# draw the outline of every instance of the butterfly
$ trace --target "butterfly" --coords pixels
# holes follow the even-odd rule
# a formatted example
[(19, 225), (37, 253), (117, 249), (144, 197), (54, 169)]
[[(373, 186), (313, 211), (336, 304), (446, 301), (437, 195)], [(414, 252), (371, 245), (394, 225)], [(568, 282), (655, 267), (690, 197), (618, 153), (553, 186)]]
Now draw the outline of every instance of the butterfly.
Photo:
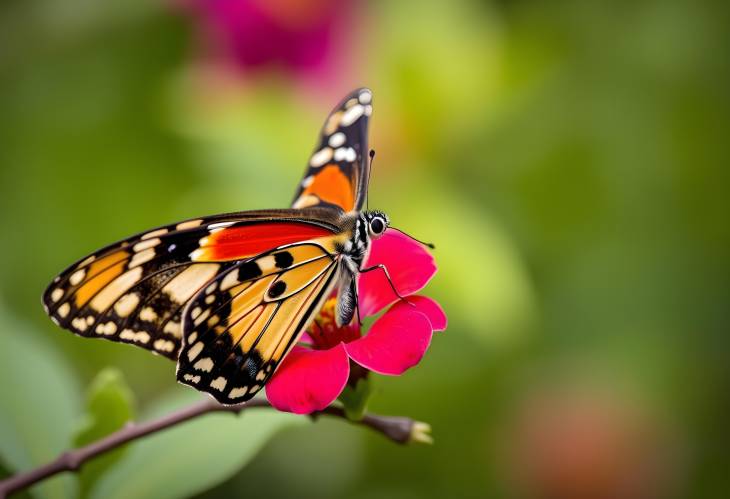
[(328, 115), (290, 209), (248, 211), (191, 219), (149, 230), (105, 247), (72, 265), (55, 278), (42, 296), (45, 310), (56, 324), (80, 336), (98, 338), (136, 345), (177, 361), (177, 380), (209, 394), (223, 404), (236, 404), (250, 399), (263, 387), (315, 317), (328, 297), (337, 293), (336, 320), (339, 325), (351, 324), (358, 309), (357, 274), (374, 270), (388, 271), (382, 266), (363, 268), (372, 241), (382, 235), (389, 226), (389, 218), (381, 211), (362, 211), (366, 199), (370, 169), (367, 151), (367, 130), (372, 108), (372, 91), (362, 88), (349, 93)]

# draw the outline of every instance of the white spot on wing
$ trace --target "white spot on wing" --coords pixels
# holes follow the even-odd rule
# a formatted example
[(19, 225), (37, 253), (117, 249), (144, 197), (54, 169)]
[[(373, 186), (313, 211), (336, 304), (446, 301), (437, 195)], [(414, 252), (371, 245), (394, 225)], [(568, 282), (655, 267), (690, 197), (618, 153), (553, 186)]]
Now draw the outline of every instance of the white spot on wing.
[(189, 361), (192, 361), (199, 355), (205, 345), (201, 342), (198, 342), (191, 346), (187, 353), (187, 354)]
[(245, 396), (248, 390), (248, 387), (240, 387), (238, 388), (233, 388), (229, 393), (229, 398), (233, 399), (238, 398)]
[(226, 274), (224, 278), (221, 281), (220, 287), (221, 291), (227, 290), (235, 286), (240, 283), (237, 278), (238, 272), (234, 270)]
[(139, 296), (135, 293), (131, 293), (125, 295), (120, 298), (114, 306), (115, 313), (121, 317), (126, 317), (136, 308), (140, 301)]
[(148, 332), (142, 331), (136, 332), (130, 329), (124, 329), (121, 333), (119, 337), (122, 339), (134, 342), (139, 343), (147, 344), (151, 338)]
[(68, 314), (70, 310), (70, 306), (69, 303), (64, 303), (58, 308), (57, 312), (60, 317), (65, 318)]
[(197, 220), (192, 220), (184, 222), (177, 224), (176, 229), (177, 230), (184, 230), (196, 227), (200, 225), (202, 223), (202, 219), (195, 219)]
[(357, 156), (355, 151), (351, 146), (346, 148), (338, 148), (335, 152), (334, 159), (337, 161), (341, 161), (354, 162)]
[(293, 204), (292, 208), (302, 208), (315, 205), (319, 203), (319, 198), (313, 195), (308, 194), (303, 196), (302, 196)]
[(275, 262), (275, 258), (273, 255), (269, 255), (258, 259), (256, 261), (262, 273), (265, 273), (275, 268), (276, 264)]
[(165, 285), (162, 291), (167, 293), (173, 301), (181, 304), (185, 302), (204, 285), (215, 276), (220, 266), (217, 264), (199, 264), (195, 265), (191, 265)]
[(79, 331), (84, 332), (88, 328), (88, 324), (86, 322), (83, 318), (78, 318), (78, 317), (72, 320), (72, 326), (78, 330)]
[(313, 167), (321, 167), (332, 158), (333, 151), (330, 147), (326, 147), (313, 154), (310, 160), (310, 165)]
[(372, 100), (372, 93), (368, 90), (364, 90), (358, 95), (358, 99), (361, 104), (369, 104)]
[(155, 230), (143, 235), (141, 238), (143, 240), (153, 238), (167, 233), (169, 229), (163, 228), (161, 229)]
[(195, 326), (197, 326), (207, 319), (211, 312), (211, 308), (207, 308), (204, 312), (197, 317), (194, 321)]
[(226, 222), (221, 222), (208, 225), (207, 228), (212, 232), (217, 229), (221, 229), (229, 226), (234, 224), (236, 222), (234, 221), (228, 221)]
[(341, 132), (338, 132), (329, 137), (329, 145), (333, 147), (338, 147), (344, 144), (344, 143), (346, 139), (345, 134)]
[(226, 378), (220, 376), (210, 383), (210, 386), (222, 392), (225, 388), (227, 382)]
[(117, 327), (115, 323), (110, 321), (104, 324), (98, 324), (96, 328), (96, 332), (97, 334), (109, 336), (115, 334), (117, 330)]
[(197, 361), (194, 365), (194, 369), (199, 370), (206, 372), (210, 372), (214, 365), (213, 361), (210, 357), (206, 357)]
[(155, 255), (155, 251), (154, 246), (137, 253), (135, 253), (129, 263), (129, 269), (137, 267), (153, 259)]
[(56, 288), (51, 294), (51, 298), (53, 302), (57, 302), (63, 297), (64, 293), (64, 291), (60, 288)]
[(163, 328), (163, 332), (179, 338), (181, 335), (181, 328), (180, 323), (172, 321), (168, 321)]
[(157, 320), (158, 316), (154, 309), (148, 306), (143, 308), (140, 313), (139, 318), (145, 321), (153, 322)]
[(175, 345), (172, 341), (161, 339), (159, 339), (154, 342), (154, 348), (159, 351), (168, 352), (173, 352)]
[(356, 104), (343, 113), (341, 121), (341, 126), (348, 126), (352, 125), (355, 121), (363, 115), (365, 109), (361, 104)]
[[(85, 259), (77, 265), (77, 268), (85, 267), (97, 258), (93, 254)], [(58, 276), (54, 281), (55, 283), (59, 279)]]
[(75, 272), (70, 276), (69, 281), (71, 285), (77, 285), (83, 280), (86, 275), (86, 270), (84, 269), (80, 269)]
[(133, 251), (140, 252), (146, 249), (151, 248), (159, 244), (162, 241), (158, 238), (153, 238), (151, 239), (146, 239), (138, 243), (133, 247)]

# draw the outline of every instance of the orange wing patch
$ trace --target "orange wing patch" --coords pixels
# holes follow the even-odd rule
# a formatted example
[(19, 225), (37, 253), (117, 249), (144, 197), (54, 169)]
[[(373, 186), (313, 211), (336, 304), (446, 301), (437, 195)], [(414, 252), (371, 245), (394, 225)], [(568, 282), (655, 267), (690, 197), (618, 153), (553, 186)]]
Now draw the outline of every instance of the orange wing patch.
[(354, 194), (352, 188), (352, 181), (342, 171), (336, 164), (330, 164), (312, 176), (305, 180), (306, 186), (293, 206), (295, 208), (303, 208), (316, 205), (323, 201), (341, 207), (349, 207), (354, 205)]
[(340, 102), (329, 115), (321, 130), (316, 147), (310, 158), (305, 175), (299, 186), (291, 207), (299, 209), (318, 206), (339, 208), (346, 212), (361, 209), (365, 199), (369, 167), (366, 160), (367, 146), (367, 129), (369, 118), (372, 112), (372, 93), (364, 88), (353, 91)]
[(129, 257), (130, 253), (124, 250), (120, 250), (94, 261), (85, 269), (79, 269), (77, 272), (85, 273), (85, 280), (76, 291), (74, 299), (77, 308), (81, 308), (95, 296), (103, 288), (123, 273), (127, 261)]

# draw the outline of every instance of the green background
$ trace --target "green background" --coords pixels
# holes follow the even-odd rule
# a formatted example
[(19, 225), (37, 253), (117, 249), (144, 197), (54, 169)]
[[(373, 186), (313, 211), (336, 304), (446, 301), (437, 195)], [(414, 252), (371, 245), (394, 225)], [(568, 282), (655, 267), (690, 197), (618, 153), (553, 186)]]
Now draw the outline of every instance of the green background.
[(224, 82), (202, 71), (194, 18), (156, 1), (6, 0), (0, 4), (0, 463), (3, 475), (42, 463), (128, 413), (146, 419), (199, 397), (175, 384), (173, 363), (132, 347), (77, 338), (55, 327), (44, 315), (39, 298), (49, 280), (69, 263), (111, 241), (157, 225), (206, 214), (288, 205), (325, 113), (351, 88), (367, 84), (375, 93), (370, 145), (377, 150), (370, 190), (370, 207), (386, 210), (396, 226), (435, 243), (439, 272), (425, 292), (442, 303), (450, 320), (448, 331), (438, 334), (420, 365), (398, 378), (377, 377), (370, 411), (415, 417), (432, 425), (436, 445), (402, 447), (344, 422), (259, 413), (238, 419), (219, 414), (131, 446), (77, 478), (68, 475), (31, 490), (34, 497), (383, 497), (712, 498), (730, 495), (729, 415), (730, 206), (730, 8), (690, 0), (622, 2), (434, 1), (357, 3), (347, 53), (356, 63), (316, 84), (285, 68), (246, 70)]

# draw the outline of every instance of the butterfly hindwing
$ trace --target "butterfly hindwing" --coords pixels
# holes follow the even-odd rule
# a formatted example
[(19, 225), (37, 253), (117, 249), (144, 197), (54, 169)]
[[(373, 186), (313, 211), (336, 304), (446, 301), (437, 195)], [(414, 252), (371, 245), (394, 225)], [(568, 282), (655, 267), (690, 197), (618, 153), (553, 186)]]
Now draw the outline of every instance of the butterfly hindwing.
[(292, 207), (299, 208), (318, 206), (339, 208), (346, 212), (360, 209), (363, 205), (366, 193), (369, 170), (367, 159), (367, 128), (372, 109), (372, 94), (369, 89), (362, 88), (352, 92), (343, 99), (329, 115), (322, 128), (316, 148), (310, 158), (306, 172), (297, 191)]
[(218, 401), (229, 404), (242, 402), (254, 396), (264, 385), (315, 315), (335, 284), (339, 261), (333, 250), (337, 242), (335, 236), (320, 243), (301, 243), (282, 247), (252, 259), (240, 262), (220, 275), (193, 299), (187, 307), (183, 320), (185, 340), (178, 361), (178, 380), (213, 395)]
[(45, 292), (43, 301), (49, 315), (61, 326), (83, 336), (134, 344), (173, 359), (177, 359), (182, 337), (182, 315), (185, 306), (207, 283), (242, 259), (249, 258), (269, 248), (300, 241), (331, 236), (335, 228), (325, 221), (302, 221), (293, 217), (302, 213), (291, 210), (241, 213), (188, 221), (156, 229), (124, 240), (101, 250), (72, 266), (58, 276)]

